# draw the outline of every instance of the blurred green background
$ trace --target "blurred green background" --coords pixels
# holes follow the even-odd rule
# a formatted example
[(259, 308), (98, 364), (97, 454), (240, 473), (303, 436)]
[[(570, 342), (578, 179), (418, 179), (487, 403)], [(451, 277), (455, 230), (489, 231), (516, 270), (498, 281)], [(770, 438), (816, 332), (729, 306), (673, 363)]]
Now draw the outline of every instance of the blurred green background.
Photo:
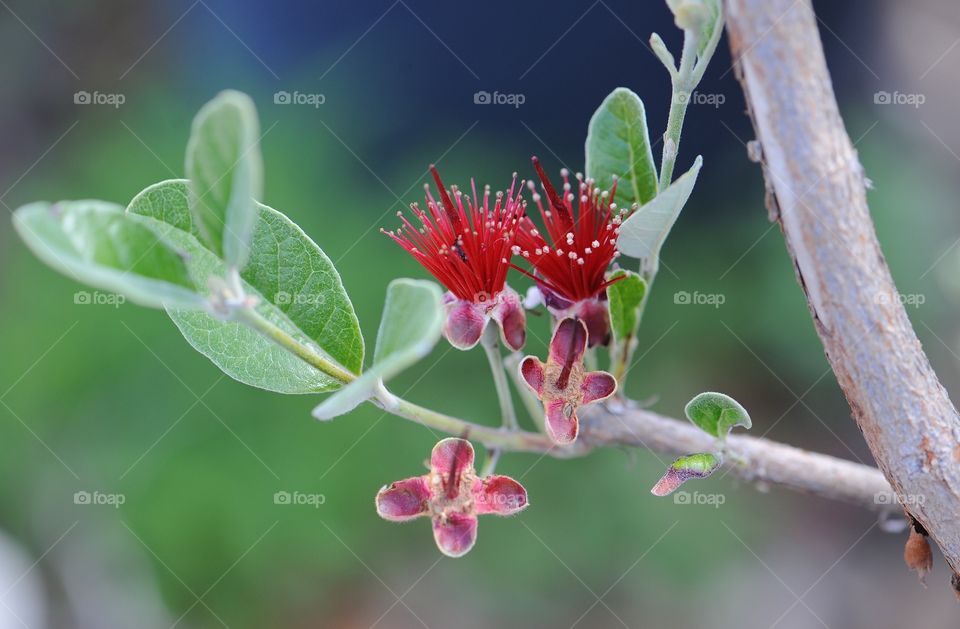
[[(922, 616), (926, 627), (945, 625), (956, 612), (940, 556), (926, 591), (902, 565), (903, 534), (884, 534), (871, 513), (826, 501), (715, 478), (688, 489), (725, 497), (721, 507), (681, 505), (648, 493), (669, 459), (643, 451), (602, 451), (570, 462), (530, 455), (505, 455), (499, 469), (525, 483), (533, 505), (516, 519), (483, 518), (476, 550), (461, 560), (440, 559), (425, 521), (394, 526), (375, 517), (372, 498), (383, 483), (420, 473), (435, 439), (428, 430), (366, 407), (328, 424), (310, 419), (315, 398), (283, 397), (234, 383), (188, 346), (164, 314), (127, 305), (75, 304), (79, 286), (32, 258), (5, 221), (0, 237), (0, 627), (382, 627), (901, 626)], [(377, 231), (396, 224), (395, 211), (421, 198), (426, 166), (436, 161), (448, 183), (507, 185), (512, 172), (530, 177), (529, 155), (579, 171), (588, 117), (610, 90), (624, 84), (642, 95), (654, 139), (662, 133), (669, 101), (668, 77), (644, 44), (655, 30), (678, 52), (680, 39), (664, 3), (615, 1), (437, 6), (423, 1), (302, 3), (211, 0), (160, 2), (0, 1), (1, 99), (0, 198), (7, 210), (34, 200), (98, 198), (124, 203), (152, 182), (180, 175), (191, 117), (216, 92), (229, 86), (250, 93), (260, 109), (269, 203), (299, 223), (337, 264), (372, 348), (386, 284), (396, 276), (425, 277), (425, 272)], [(646, 317), (628, 394), (671, 416), (701, 390), (724, 390), (750, 409), (755, 434), (873, 464), (828, 367), (778, 230), (766, 220), (759, 168), (747, 160), (743, 143), (753, 138), (724, 40), (699, 91), (724, 97), (722, 104), (690, 106), (677, 171), (704, 154), (700, 183), (665, 248), (663, 266)], [(869, 199), (885, 254), (902, 293), (918, 303), (907, 310), (947, 389), (960, 387), (957, 325), (960, 219), (956, 210), (960, 134), (954, 112), (960, 55), (960, 12), (948, 0), (814, 3), (845, 121), (874, 187)], [(481, 422), (496, 423), (497, 408), (482, 353), (451, 351), (442, 343), (431, 357), (396, 381), (394, 389), (422, 403)], [(324, 494), (319, 508), (273, 504), (277, 490)], [(525, 95), (521, 107), (474, 104), (477, 90)], [(325, 95), (320, 107), (274, 104), (275, 91)], [(673, 303), (677, 291), (724, 295), (719, 308)], [(118, 108), (74, 103), (80, 90), (125, 96)], [(74, 504), (77, 491), (123, 494), (121, 506)], [(532, 318), (530, 350), (542, 354), (547, 320)], [(883, 104), (882, 92), (923, 95), (922, 105)]]

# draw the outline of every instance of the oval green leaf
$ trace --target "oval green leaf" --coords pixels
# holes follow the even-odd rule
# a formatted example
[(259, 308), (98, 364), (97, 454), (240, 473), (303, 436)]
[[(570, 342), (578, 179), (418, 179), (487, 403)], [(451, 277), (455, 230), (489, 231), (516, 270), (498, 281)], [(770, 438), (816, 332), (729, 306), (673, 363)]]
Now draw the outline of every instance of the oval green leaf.
[(201, 308), (204, 300), (196, 291), (182, 251), (173, 247), (137, 217), (125, 214), (121, 206), (105, 202), (89, 200), (31, 204), (18, 209), (14, 214), (13, 223), (18, 233), (34, 254), (53, 268), (86, 284), (123, 295), (132, 302), (151, 307)]
[(622, 278), (607, 287), (608, 305), (612, 330), (615, 343), (621, 344), (631, 342), (636, 333), (640, 319), (640, 308), (643, 303), (646, 293), (647, 285), (643, 278), (634, 272), (626, 270), (617, 270), (610, 275), (610, 279)]
[(704, 392), (694, 397), (685, 407), (685, 414), (691, 422), (705, 432), (721, 440), (725, 439), (732, 428), (738, 426), (748, 429), (753, 425), (746, 410), (732, 398), (722, 393), (710, 392)]
[(185, 171), (190, 183), (189, 207), (202, 236), (201, 241), (233, 267), (243, 268), (248, 259), (253, 231), (258, 217), (257, 199), (263, 196), (263, 164), (259, 146), (260, 130), (256, 109), (250, 97), (240, 92), (228, 90), (221, 93), (201, 109), (194, 119), (186, 153)]
[(589, 122), (586, 143), (586, 176), (595, 179), (600, 189), (610, 189), (615, 175), (619, 180), (615, 200), (621, 208), (629, 208), (635, 203), (642, 205), (654, 198), (657, 192), (657, 175), (650, 145), (644, 107), (640, 97), (630, 90), (622, 87), (616, 89), (607, 97), (596, 111)]
[[(258, 204), (258, 220), (253, 232), (250, 260), (240, 275), (252, 292), (261, 297), (260, 312), (268, 311), (267, 318), (314, 346), (337, 363), (353, 373), (360, 373), (363, 363), (364, 345), (357, 318), (336, 269), (319, 247), (285, 216), (269, 207)], [(189, 342), (234, 378), (255, 386), (286, 393), (307, 393), (333, 390), (339, 385), (310, 366), (270, 343), (254, 332), (206, 315), (191, 317), (171, 312), (171, 316)], [(168, 228), (189, 237), (201, 247), (198, 240), (200, 233), (194, 224), (187, 203), (189, 183), (185, 180), (169, 180), (154, 185), (141, 192), (130, 204), (128, 212), (152, 218)], [(271, 374), (253, 364), (265, 346), (284, 355), (282, 368), (274, 364), (269, 369), (281, 371), (289, 370), (291, 374)], [(281, 361), (275, 352), (266, 363)], [(209, 249), (202, 251), (220, 261)], [(226, 268), (216, 271), (223, 277)], [(204, 270), (205, 278), (212, 271)]]

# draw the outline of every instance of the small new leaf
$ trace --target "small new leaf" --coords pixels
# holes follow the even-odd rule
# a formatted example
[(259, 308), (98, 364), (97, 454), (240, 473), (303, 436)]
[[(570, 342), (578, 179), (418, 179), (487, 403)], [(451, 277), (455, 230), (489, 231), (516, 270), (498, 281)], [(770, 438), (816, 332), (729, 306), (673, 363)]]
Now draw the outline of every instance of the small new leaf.
[(702, 165), (702, 158), (698, 156), (690, 170), (683, 174), (659, 194), (628, 217), (621, 225), (617, 243), (619, 249), (622, 253), (641, 260), (641, 267), (647, 277), (653, 277), (658, 267), (660, 251), (671, 229), (693, 190), (699, 172)]
[(228, 90), (221, 93), (201, 109), (195, 117), (186, 153), (186, 175), (190, 182), (190, 211), (206, 245), (232, 267), (242, 269), (247, 262), (253, 230), (258, 214), (256, 199), (263, 197), (263, 165), (259, 145), (260, 129), (255, 107), (249, 96), (236, 91)]
[(751, 420), (746, 410), (732, 398), (721, 393), (711, 392), (704, 392), (694, 397), (685, 407), (685, 414), (691, 422), (705, 432), (722, 441), (726, 438), (732, 428), (739, 426), (748, 429), (752, 426)]
[(609, 313), (614, 340), (618, 344), (631, 342), (635, 335), (639, 324), (640, 314), (640, 309), (646, 295), (647, 285), (643, 278), (634, 272), (626, 270), (617, 270), (610, 275), (610, 279), (623, 278), (608, 286), (607, 291)]
[(652, 33), (650, 39), (650, 45), (651, 49), (668, 71), (673, 78), (677, 73), (677, 69), (675, 60), (673, 56), (669, 51), (662, 39), (657, 33)]
[(685, 482), (692, 478), (702, 479), (708, 477), (718, 469), (722, 463), (722, 458), (718, 455), (707, 453), (699, 453), (681, 457), (675, 460), (650, 492), (657, 496), (666, 496), (673, 492)]
[(392, 281), (388, 287), (383, 313), (378, 333), (372, 366), (358, 378), (329, 397), (314, 409), (313, 414), (318, 420), (329, 420), (347, 413), (372, 396), (382, 382), (396, 375), (429, 354), (440, 338), (443, 319), (442, 292), (437, 284), (427, 281), (401, 278)]
[(709, 61), (718, 42), (723, 29), (723, 19), (722, 4), (720, 0), (704, 0), (705, 15), (698, 33), (698, 56), (702, 59)]
[(657, 175), (648, 134), (644, 105), (639, 97), (629, 89), (620, 87), (614, 90), (602, 103), (590, 120), (586, 144), (586, 176), (595, 179), (599, 188), (605, 190), (612, 186), (614, 176), (619, 178), (615, 200), (621, 208), (628, 208), (635, 203), (641, 205), (651, 200), (657, 193)]
[(14, 214), (13, 223), (18, 233), (34, 254), (58, 271), (97, 288), (122, 294), (132, 302), (151, 307), (203, 308), (203, 298), (198, 294), (186, 264), (184, 252), (172, 246), (139, 219), (125, 214), (122, 206), (100, 201), (65, 201), (57, 203), (35, 203), (19, 208)]

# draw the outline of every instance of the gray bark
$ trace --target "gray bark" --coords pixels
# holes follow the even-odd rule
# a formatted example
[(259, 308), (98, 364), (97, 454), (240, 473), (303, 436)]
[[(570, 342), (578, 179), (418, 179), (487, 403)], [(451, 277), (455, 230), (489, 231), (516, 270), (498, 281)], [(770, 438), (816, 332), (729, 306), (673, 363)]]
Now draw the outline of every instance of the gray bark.
[(876, 462), (909, 511), (928, 530), (956, 574), (960, 568), (960, 418), (923, 351), (906, 314), (877, 241), (867, 204), (864, 172), (841, 119), (824, 58), (816, 20), (809, 0), (726, 0), (727, 27), (731, 48), (759, 143), (771, 217), (779, 223), (826, 354)]

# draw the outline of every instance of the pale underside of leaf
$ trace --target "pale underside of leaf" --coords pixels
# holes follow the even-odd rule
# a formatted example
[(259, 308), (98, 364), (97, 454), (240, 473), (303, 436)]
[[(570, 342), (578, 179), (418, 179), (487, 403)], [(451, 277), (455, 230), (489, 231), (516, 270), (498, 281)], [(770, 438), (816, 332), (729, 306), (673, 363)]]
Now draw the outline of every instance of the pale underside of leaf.
[(111, 203), (90, 200), (86, 201), (65, 201), (53, 204), (36, 203), (17, 209), (12, 222), (23, 240), (38, 257), (56, 270), (92, 286), (121, 294), (136, 304), (154, 307), (173, 305), (182, 308), (201, 308), (204, 301), (196, 291), (184, 259), (183, 251), (171, 246), (139, 218), (125, 214), (122, 207)]
[(617, 243), (620, 251), (629, 256), (643, 260), (648, 268), (656, 269), (661, 249), (680, 212), (690, 197), (702, 164), (702, 158), (698, 156), (690, 170), (679, 177), (651, 201), (641, 207), (622, 223)]
[(442, 292), (434, 282), (401, 278), (393, 281), (388, 286), (384, 308), (376, 343), (373, 365), (359, 378), (332, 395), (313, 410), (314, 417), (325, 420), (345, 414), (373, 395), (380, 383), (391, 378), (429, 354), (440, 338), (443, 319)]

